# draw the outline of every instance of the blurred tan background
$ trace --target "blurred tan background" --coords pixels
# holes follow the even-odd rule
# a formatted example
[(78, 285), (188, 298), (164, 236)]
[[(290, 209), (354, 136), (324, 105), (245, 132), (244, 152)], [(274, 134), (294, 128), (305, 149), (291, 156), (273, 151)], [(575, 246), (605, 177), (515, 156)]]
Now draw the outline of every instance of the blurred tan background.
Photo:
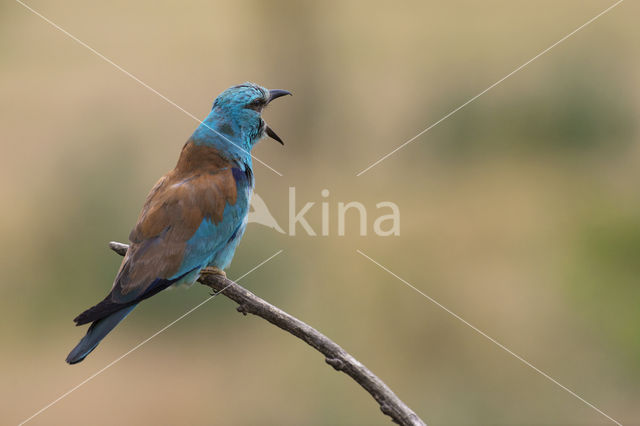
[[(627, 1), (359, 178), (355, 174), (612, 4), (608, 1), (302, 2), (35, 2), (28, 4), (197, 116), (205, 117), (218, 92), (247, 80), (296, 93), (268, 109), (264, 117), (285, 141), (285, 148), (265, 139), (254, 153), (285, 175), (280, 177), (256, 163), (257, 189), (282, 227), (287, 227), (287, 188), (295, 185), (299, 204), (316, 201), (307, 219), (319, 231), (321, 190), (329, 188), (332, 228), (329, 237), (287, 236), (256, 224), (250, 225), (228, 273), (233, 279), (282, 248), (284, 253), (241, 281), (247, 288), (326, 333), (385, 380), (398, 395), (430, 424), (611, 424), (606, 419), (356, 253), (360, 249), (624, 424), (640, 424), (640, 191), (640, 147), (636, 117), (640, 108), (639, 3)], [(0, 424), (17, 424), (206, 298), (208, 288), (166, 291), (138, 307), (83, 364), (68, 367), (63, 359), (85, 330), (74, 327), (71, 318), (106, 295), (121, 259), (105, 247), (109, 240), (125, 241), (149, 189), (175, 162), (182, 145), (197, 123), (19, 5), (10, 1), (0, 4), (0, 123), (2, 134), (1, 200)], [(219, 296), (31, 421), (30, 425), (74, 424), (390, 424), (370, 396), (344, 375), (334, 372), (316, 351), (260, 319), (238, 315), (232, 302)], [(357, 236), (357, 220), (348, 221), (347, 237), (337, 237), (335, 217), (338, 201), (359, 201), (367, 206), (371, 231), (377, 201), (395, 201), (402, 211), (400, 237)]]

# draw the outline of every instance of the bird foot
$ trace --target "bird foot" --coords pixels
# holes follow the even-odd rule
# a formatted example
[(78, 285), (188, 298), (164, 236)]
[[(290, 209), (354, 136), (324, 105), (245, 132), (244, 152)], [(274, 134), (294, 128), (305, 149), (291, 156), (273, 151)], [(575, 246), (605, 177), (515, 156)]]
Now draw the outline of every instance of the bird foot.
[(200, 272), (200, 276), (207, 275), (217, 275), (221, 276), (225, 278), (227, 277), (225, 271), (219, 268), (210, 266), (203, 268)]

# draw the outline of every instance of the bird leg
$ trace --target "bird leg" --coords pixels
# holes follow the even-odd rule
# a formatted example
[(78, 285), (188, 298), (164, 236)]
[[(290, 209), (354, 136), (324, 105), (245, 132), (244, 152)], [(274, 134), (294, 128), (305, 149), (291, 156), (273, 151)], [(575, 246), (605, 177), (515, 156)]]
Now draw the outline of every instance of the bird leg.
[(200, 272), (200, 276), (207, 275), (217, 275), (221, 276), (225, 278), (227, 277), (225, 271), (217, 267), (210, 266), (203, 268)]

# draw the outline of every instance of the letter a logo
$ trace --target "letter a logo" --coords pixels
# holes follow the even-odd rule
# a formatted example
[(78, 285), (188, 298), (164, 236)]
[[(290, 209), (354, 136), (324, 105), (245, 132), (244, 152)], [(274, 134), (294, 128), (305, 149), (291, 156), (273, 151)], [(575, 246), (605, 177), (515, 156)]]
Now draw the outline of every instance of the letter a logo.
[(250, 205), (253, 210), (249, 212), (248, 217), (247, 223), (255, 223), (263, 225), (273, 229), (280, 233), (285, 234), (284, 230), (279, 226), (275, 219), (270, 212), (266, 204), (262, 198), (255, 192), (252, 196)]

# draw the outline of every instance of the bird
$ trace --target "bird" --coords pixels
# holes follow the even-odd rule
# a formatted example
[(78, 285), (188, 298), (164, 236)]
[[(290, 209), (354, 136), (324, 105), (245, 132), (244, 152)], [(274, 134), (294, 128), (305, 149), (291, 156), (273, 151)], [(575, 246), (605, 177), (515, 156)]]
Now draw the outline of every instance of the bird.
[(134, 227), (129, 236), (130, 243), (109, 293), (102, 301), (78, 315), (74, 320), (77, 326), (90, 324), (86, 334), (67, 356), (66, 363), (73, 364), (83, 361), (98, 345), (140, 302), (172, 286), (193, 284), (201, 274), (216, 274), (226, 276), (225, 272), (245, 231), (255, 181), (252, 165), (251, 150), (265, 135), (284, 145), (283, 141), (262, 119), (261, 112), (273, 100), (292, 93), (285, 90), (269, 90), (255, 83), (247, 82), (226, 89), (215, 100), (210, 112), (183, 146), (176, 166), (158, 181), (148, 195)]

